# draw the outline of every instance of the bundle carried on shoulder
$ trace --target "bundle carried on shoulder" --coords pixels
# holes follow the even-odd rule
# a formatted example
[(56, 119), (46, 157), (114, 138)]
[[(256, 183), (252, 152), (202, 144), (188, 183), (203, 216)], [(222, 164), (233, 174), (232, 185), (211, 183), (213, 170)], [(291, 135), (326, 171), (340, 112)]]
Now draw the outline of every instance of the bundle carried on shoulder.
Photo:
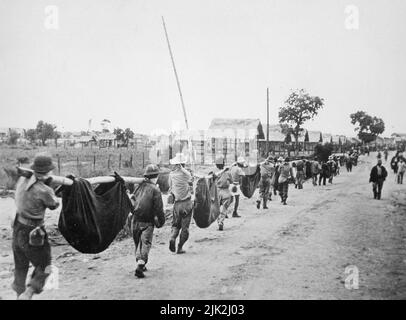
[(128, 215), (132, 209), (132, 205), (130, 200), (126, 193), (124, 181), (116, 174), (116, 181), (109, 183), (99, 185), (94, 189), (86, 179), (70, 177), (74, 181), (72, 186), (64, 186), (61, 188), (62, 198), (62, 209), (59, 220), (58, 227), (63, 236), (71, 246), (82, 253), (90, 253), (94, 254), (104, 251), (113, 241), (119, 232), (124, 227)]
[(250, 198), (252, 197), (255, 191), (258, 186), (261, 176), (260, 175), (260, 169), (259, 165), (254, 165), (256, 166), (249, 166), (243, 169), (245, 173), (245, 176), (242, 176), (241, 183), (241, 191), (245, 197)]
[(206, 179), (208, 178), (199, 178), (196, 185), (195, 194), (195, 199), (193, 213), (193, 217), (196, 223), (199, 228), (206, 228), (210, 226), (218, 217), (220, 213), (220, 207), (218, 193), (218, 189), (214, 178)]

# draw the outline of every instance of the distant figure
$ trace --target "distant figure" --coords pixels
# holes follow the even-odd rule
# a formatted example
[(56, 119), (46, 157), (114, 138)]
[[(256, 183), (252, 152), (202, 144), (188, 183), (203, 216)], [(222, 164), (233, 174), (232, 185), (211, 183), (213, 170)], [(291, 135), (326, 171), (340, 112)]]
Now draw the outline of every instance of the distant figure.
[(388, 148), (386, 147), (384, 151), (385, 161), (386, 163), (388, 159)]
[[(215, 176), (217, 177), (216, 181), (219, 192), (220, 214), (217, 221), (218, 225), (219, 231), (223, 231), (225, 218), (228, 218), (228, 213), (231, 205), (233, 201), (233, 197), (230, 190), (230, 186), (233, 181), (230, 171), (227, 167), (226, 169)], [(220, 157), (216, 159), (216, 167), (221, 170), (225, 169), (224, 168), (225, 162), (224, 156), (220, 156)]]
[(240, 187), (240, 178), (241, 176), (245, 176), (245, 173), (242, 168), (247, 167), (246, 161), (243, 157), (239, 157), (236, 163), (231, 167), (230, 171), (233, 181), (233, 188), (232, 193), (234, 197), (234, 208), (232, 216), (237, 218), (241, 217), (238, 213), (238, 209), (240, 196), (242, 193)]
[(346, 166), (347, 172), (352, 172), (352, 168), (353, 164), (352, 158), (349, 154), (347, 157), (346, 155)]
[(331, 185), (333, 183), (333, 179), (336, 174), (336, 163), (333, 159), (333, 156), (330, 156), (328, 162), (327, 160), (327, 164), (329, 168), (329, 175), (328, 180)]
[(279, 168), (282, 164), (284, 159), (282, 158), (284, 157), (279, 157), (277, 160), (276, 164), (275, 162), (275, 172), (273, 182), (274, 182), (273, 186), (273, 190), (275, 197), (277, 194), (278, 189), (279, 191), (279, 177), (280, 173), (279, 172)]
[(271, 191), (272, 180), (274, 177), (275, 171), (275, 167), (274, 165), (272, 156), (269, 156), (265, 161), (260, 164), (260, 172), (261, 176), (259, 184), (259, 196), (256, 202), (257, 208), (258, 209), (260, 209), (261, 201), (263, 201), (263, 209), (268, 209), (267, 205), (267, 201), (271, 199), (270, 195)]
[(324, 160), (321, 164), (321, 171), (319, 177), (319, 185), (320, 187), (322, 180), (324, 186), (326, 185), (326, 181), (327, 179), (330, 175), (330, 170), (328, 165)]
[(303, 189), (303, 182), (305, 178), (305, 171), (304, 173), (305, 166), (304, 157), (302, 156), (301, 160), (299, 160), (296, 164), (296, 180), (297, 188), (299, 189)]
[(319, 174), (321, 170), (321, 167), (318, 161), (314, 160), (313, 162), (312, 160), (311, 167), (312, 181), (314, 186), (317, 186), (317, 179)]
[(378, 161), (377, 165), (373, 167), (370, 174), (370, 178), (369, 182), (373, 182), (373, 189), (374, 199), (376, 199), (380, 200), (383, 186), (383, 184), (387, 176), (387, 172), (386, 168), (382, 165), (382, 159), (378, 159)]
[(289, 158), (286, 158), (283, 164), (279, 166), (279, 177), (278, 181), (281, 199), (281, 201), (284, 205), (288, 204), (286, 203), (288, 196), (289, 179), (294, 179), (293, 171), (291, 166), (289, 163)]
[(403, 184), (403, 180), (404, 174), (406, 170), (406, 163), (403, 158), (401, 158), (398, 165), (397, 182), (399, 184)]

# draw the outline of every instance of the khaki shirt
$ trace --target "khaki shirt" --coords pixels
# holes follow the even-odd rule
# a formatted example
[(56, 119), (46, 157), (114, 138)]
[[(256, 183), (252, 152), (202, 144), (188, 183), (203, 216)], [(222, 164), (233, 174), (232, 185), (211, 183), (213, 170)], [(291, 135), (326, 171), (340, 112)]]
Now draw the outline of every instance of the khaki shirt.
[(191, 175), (185, 168), (179, 168), (175, 170), (170, 172), (168, 181), (169, 185), (169, 192), (174, 194), (175, 201), (181, 201), (191, 197), (190, 184), (194, 181)]
[(245, 173), (242, 168), (237, 165), (235, 165), (231, 167), (230, 172), (234, 184), (239, 184), (240, 182), (240, 176), (245, 176)]
[(42, 181), (38, 181), (34, 175), (30, 178), (20, 177), (17, 182), (15, 196), (15, 201), (17, 209), (17, 213), (21, 215), (24, 218), (38, 220), (43, 220), (45, 215), (46, 208), (53, 210), (57, 208), (59, 205), (53, 189), (46, 185)]

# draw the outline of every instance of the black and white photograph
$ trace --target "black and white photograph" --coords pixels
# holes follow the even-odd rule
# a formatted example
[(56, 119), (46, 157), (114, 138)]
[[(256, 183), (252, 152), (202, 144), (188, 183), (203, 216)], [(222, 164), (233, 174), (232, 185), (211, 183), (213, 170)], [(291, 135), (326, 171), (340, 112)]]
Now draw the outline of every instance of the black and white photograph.
[(251, 314), (250, 301), (279, 300), (406, 300), (406, 110), (404, 104), (406, 77), (406, 0), (0, 0), (0, 300), (109, 300), (156, 301), (151, 314), (174, 317), (239, 317)]

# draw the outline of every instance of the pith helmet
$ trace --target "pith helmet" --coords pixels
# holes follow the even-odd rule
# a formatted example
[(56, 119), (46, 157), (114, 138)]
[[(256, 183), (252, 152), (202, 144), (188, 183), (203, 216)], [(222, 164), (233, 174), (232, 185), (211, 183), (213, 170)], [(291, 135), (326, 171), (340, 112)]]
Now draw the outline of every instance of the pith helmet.
[(55, 168), (55, 166), (52, 161), (52, 157), (51, 156), (47, 154), (41, 153), (42, 154), (38, 154), (35, 156), (33, 164), (31, 165), (31, 169), (35, 172), (42, 174), (48, 173), (49, 172)]
[(157, 165), (151, 164), (150, 164), (145, 168), (144, 177), (148, 177), (157, 175), (161, 172), (160, 171)]

